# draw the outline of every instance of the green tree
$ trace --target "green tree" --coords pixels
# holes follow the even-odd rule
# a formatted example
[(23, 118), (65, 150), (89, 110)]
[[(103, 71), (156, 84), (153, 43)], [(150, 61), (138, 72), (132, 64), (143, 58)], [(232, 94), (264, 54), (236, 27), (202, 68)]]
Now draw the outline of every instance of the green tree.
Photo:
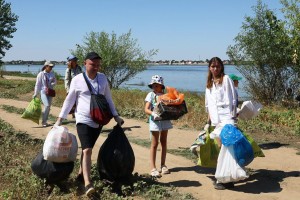
[(298, 78), (291, 67), (291, 56), (290, 40), (283, 21), (277, 19), (273, 11), (269, 10), (266, 5), (262, 4), (261, 0), (259, 0), (253, 9), (255, 13), (254, 17), (246, 16), (241, 28), (241, 32), (235, 37), (235, 44), (227, 48), (227, 54), (236, 66), (238, 70), (246, 79), (245, 90), (249, 94), (254, 98), (267, 103), (281, 100), (284, 95), (285, 89), (288, 88), (294, 89), (300, 86), (297, 82)]
[(2, 75), (2, 67), (3, 63), (2, 59), (5, 55), (7, 49), (8, 51), (12, 46), (10, 43), (9, 39), (12, 38), (13, 38), (12, 33), (13, 33), (17, 30), (15, 26), (18, 19), (18, 16), (11, 12), (11, 5), (10, 3), (6, 3), (5, 0), (0, 0), (0, 65), (1, 77)]
[(300, 54), (299, 56), (300, 50), (300, 1), (298, 0), (281, 0), (281, 2), (283, 6), (282, 10), (285, 16), (286, 22), (287, 31), (291, 38), (291, 44), (290, 42), (291, 50), (290, 54), (292, 55), (292, 65), (297, 72), (300, 73)]
[(146, 69), (147, 62), (151, 57), (157, 53), (157, 50), (152, 50), (145, 52), (137, 45), (137, 40), (131, 38), (131, 29), (129, 32), (118, 36), (113, 31), (111, 34), (104, 32), (91, 32), (85, 36), (82, 46), (77, 44), (77, 48), (71, 52), (78, 57), (82, 65), (85, 56), (87, 52), (93, 51), (98, 53), (102, 58), (102, 66), (100, 70), (103, 73), (107, 76), (111, 88), (117, 88), (124, 82), (128, 80), (134, 76), (138, 73)]

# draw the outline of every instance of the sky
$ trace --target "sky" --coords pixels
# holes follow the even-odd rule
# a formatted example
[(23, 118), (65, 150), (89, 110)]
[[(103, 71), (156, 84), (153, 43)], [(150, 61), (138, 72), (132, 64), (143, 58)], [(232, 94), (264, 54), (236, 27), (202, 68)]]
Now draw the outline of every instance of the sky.
[[(139, 47), (145, 51), (157, 49), (158, 53), (150, 60), (204, 60), (216, 56), (224, 60), (229, 58), (226, 54), (227, 47), (234, 44), (234, 39), (240, 31), (245, 16), (254, 16), (253, 6), (257, 5), (257, 0), (4, 0), (11, 5), (12, 12), (19, 16), (16, 26), (17, 30), (10, 41), (13, 46), (7, 51), (3, 61), (20, 60), (40, 60), (63, 61), (70, 55), (70, 50), (75, 49), (77, 44), (83, 44), (84, 37), (91, 32), (100, 32), (115, 33), (119, 36), (131, 30), (133, 39), (137, 40)], [(261, 0), (278, 15), (282, 6), (279, 0)]]

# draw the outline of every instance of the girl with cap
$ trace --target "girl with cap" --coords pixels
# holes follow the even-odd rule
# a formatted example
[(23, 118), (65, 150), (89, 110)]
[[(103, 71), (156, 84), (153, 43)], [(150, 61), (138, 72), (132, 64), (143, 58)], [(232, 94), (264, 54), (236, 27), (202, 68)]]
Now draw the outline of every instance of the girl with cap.
[[(145, 99), (145, 107), (144, 109), (146, 114), (150, 115), (149, 122), (149, 127), (151, 135), (150, 159), (151, 170), (150, 174), (154, 177), (161, 177), (161, 174), (166, 174), (170, 173), (166, 165), (165, 165), (167, 149), (167, 140), (168, 130), (172, 128), (172, 124), (171, 124), (170, 120), (162, 120), (154, 110), (158, 103), (158, 97), (164, 94), (165, 85), (164, 87), (163, 77), (159, 76), (160, 75), (156, 75), (152, 77), (151, 81), (148, 86), (154, 91), (148, 93)], [(157, 149), (159, 142), (160, 137), (161, 149), (161, 167), (158, 171), (155, 163), (156, 159), (156, 155)]]
[(34, 92), (33, 98), (34, 98), (39, 94), (41, 95), (41, 99), (44, 106), (43, 112), (42, 115), (42, 126), (45, 127), (49, 126), (49, 124), (47, 124), (48, 117), (50, 112), (50, 109), (52, 101), (52, 97), (47, 95), (45, 91), (47, 87), (53, 89), (56, 84), (56, 80), (55, 75), (52, 71), (52, 68), (55, 66), (50, 61), (46, 61), (41, 71), (37, 76)]

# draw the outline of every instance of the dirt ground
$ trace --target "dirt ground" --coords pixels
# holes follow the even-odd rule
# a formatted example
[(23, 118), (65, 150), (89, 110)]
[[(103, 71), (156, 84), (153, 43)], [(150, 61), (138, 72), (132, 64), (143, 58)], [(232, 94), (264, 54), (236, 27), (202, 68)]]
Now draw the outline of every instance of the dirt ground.
[[(246, 180), (236, 183), (235, 188), (231, 190), (218, 191), (213, 188), (213, 184), (214, 170), (197, 166), (191, 161), (180, 156), (176, 156), (168, 153), (166, 163), (172, 174), (165, 175), (157, 181), (176, 186), (180, 192), (190, 193), (197, 199), (239, 200), (243, 199), (252, 200), (260, 199), (261, 200), (280, 200), (284, 199), (293, 200), (299, 199), (300, 195), (300, 156), (296, 154), (296, 149), (286, 147), (280, 145), (265, 145), (263, 150), (266, 156), (263, 158), (255, 158), (253, 162), (247, 167), (251, 169), (252, 175)], [(43, 128), (30, 120), (22, 119), (19, 114), (8, 113), (0, 108), (0, 115), (3, 120), (13, 125), (16, 130), (26, 131), (30, 136), (38, 138), (45, 139), (51, 127)], [(170, 132), (168, 138), (168, 149), (185, 148), (190, 146), (194, 140), (197, 133), (192, 131), (174, 128)], [(149, 138), (148, 124), (146, 122), (130, 119), (125, 119), (125, 123), (123, 126), (125, 132), (129, 137), (133, 137), (145, 139)], [(131, 143), (134, 151), (136, 162), (134, 171), (140, 174), (149, 173), (150, 169), (149, 156), (149, 149)], [(0, 105), (9, 105), (21, 108), (26, 108), (29, 102), (6, 99), (0, 99)], [(101, 135), (95, 146), (92, 159), (96, 162), (98, 151), (105, 138)], [(72, 133), (76, 133), (74, 120), (69, 118), (70, 123), (66, 125)], [(56, 116), (60, 113), (60, 108), (52, 107), (51, 114)], [(105, 127), (104, 131), (109, 131), (116, 123), (112, 121)], [(159, 155), (156, 163), (160, 163)]]

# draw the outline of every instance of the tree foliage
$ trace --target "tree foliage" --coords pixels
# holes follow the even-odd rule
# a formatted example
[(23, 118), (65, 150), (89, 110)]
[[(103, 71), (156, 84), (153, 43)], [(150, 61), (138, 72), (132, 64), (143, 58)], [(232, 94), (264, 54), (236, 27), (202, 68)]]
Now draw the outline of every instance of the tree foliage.
[(299, 78), (291, 66), (292, 56), (292, 49), (290, 45), (291, 41), (287, 31), (285, 28), (285, 23), (277, 18), (273, 11), (269, 10), (266, 5), (262, 4), (261, 0), (259, 0), (253, 9), (255, 13), (254, 17), (246, 16), (241, 28), (241, 32), (235, 37), (235, 44), (227, 48), (227, 54), (237, 67), (238, 71), (244, 76), (246, 80), (245, 89), (252, 97), (264, 102), (268, 103), (281, 100), (284, 95), (285, 89), (289, 87), (294, 90), (299, 87)]
[(290, 44), (292, 52), (289, 53), (292, 54), (292, 65), (297, 72), (300, 73), (300, 59), (299, 55), (300, 49), (300, 1), (298, 0), (281, 0), (281, 2), (283, 6), (282, 10), (285, 16), (286, 22), (287, 31), (291, 38), (291, 42)]
[(2, 59), (5, 55), (6, 51), (10, 49), (12, 46), (10, 43), (9, 39), (14, 37), (13, 36), (12, 34), (17, 30), (15, 26), (18, 19), (18, 16), (11, 12), (11, 5), (10, 3), (6, 3), (5, 0), (0, 0), (0, 67), (3, 63)]
[(137, 40), (131, 37), (131, 29), (129, 32), (118, 36), (113, 31), (111, 34), (104, 32), (91, 32), (85, 36), (82, 46), (77, 44), (77, 49), (71, 52), (78, 57), (80, 62), (83, 63), (86, 53), (93, 51), (97, 52), (102, 58), (102, 65), (100, 71), (104, 73), (107, 77), (111, 87), (113, 88), (117, 88), (124, 82), (128, 80), (134, 76), (138, 73), (146, 69), (146, 65), (151, 57), (157, 53), (157, 50), (151, 50), (145, 53), (138, 45)]

